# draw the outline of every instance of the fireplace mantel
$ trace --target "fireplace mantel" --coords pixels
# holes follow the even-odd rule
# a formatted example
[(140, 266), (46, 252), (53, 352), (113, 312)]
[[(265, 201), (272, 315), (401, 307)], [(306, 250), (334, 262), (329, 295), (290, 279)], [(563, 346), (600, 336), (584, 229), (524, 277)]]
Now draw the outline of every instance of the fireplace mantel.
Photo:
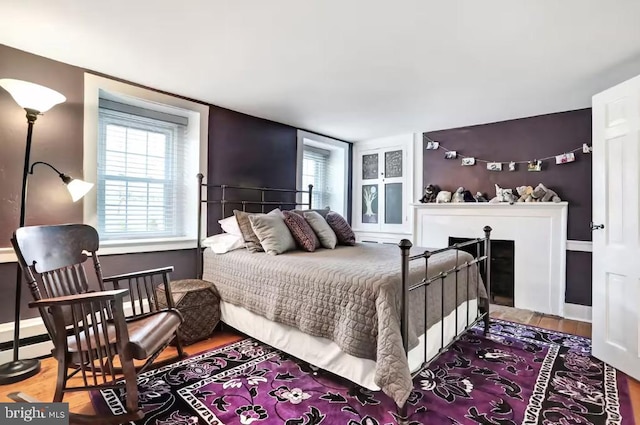
[(514, 268), (515, 274), (514, 303), (516, 307), (554, 315), (563, 316), (566, 278), (566, 251), (568, 202), (554, 203), (457, 203), (435, 204), (412, 204), (413, 218), (412, 242), (418, 246), (433, 248), (447, 246), (449, 237), (475, 238), (484, 236), (482, 228), (487, 225), (492, 227), (491, 239), (514, 240)]

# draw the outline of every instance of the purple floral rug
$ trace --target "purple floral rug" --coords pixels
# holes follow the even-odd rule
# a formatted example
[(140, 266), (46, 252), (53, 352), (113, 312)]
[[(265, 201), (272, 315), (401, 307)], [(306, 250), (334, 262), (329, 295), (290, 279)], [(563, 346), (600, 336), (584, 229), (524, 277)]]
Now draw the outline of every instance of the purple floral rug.
[[(589, 339), (493, 319), (489, 338), (484, 336), (480, 327), (470, 330), (428, 369), (416, 376), (409, 404), (407, 424), (615, 424), (632, 425), (634, 421), (626, 376), (591, 356)], [(381, 392), (371, 392), (324, 372), (317, 373), (304, 363), (255, 340), (249, 338), (189, 358), (177, 363), (142, 374), (139, 379), (140, 399), (146, 417), (135, 424), (163, 425), (176, 424), (266, 424), (311, 425), (315, 424), (376, 425), (397, 423), (395, 403)], [(96, 409), (117, 414), (123, 411), (122, 392), (105, 390), (91, 395)]]

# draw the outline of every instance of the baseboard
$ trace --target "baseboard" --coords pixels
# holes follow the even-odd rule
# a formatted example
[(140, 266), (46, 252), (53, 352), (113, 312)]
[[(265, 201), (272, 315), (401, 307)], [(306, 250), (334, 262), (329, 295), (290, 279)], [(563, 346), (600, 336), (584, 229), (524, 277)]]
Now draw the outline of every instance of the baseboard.
[(574, 320), (592, 323), (592, 307), (569, 303), (564, 303), (564, 318)]

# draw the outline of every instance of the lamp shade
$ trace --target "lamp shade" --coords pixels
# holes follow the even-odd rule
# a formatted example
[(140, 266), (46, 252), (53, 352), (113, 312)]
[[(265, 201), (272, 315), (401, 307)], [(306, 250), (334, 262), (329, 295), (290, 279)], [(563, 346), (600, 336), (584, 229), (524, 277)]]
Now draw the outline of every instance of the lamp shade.
[(22, 108), (34, 110), (40, 113), (46, 112), (54, 106), (65, 101), (66, 97), (59, 93), (51, 89), (37, 84), (19, 80), (11, 79), (0, 79), (0, 86), (4, 88)]
[(86, 182), (82, 180), (77, 179), (73, 179), (67, 183), (67, 188), (72, 198), (72, 201), (75, 202), (82, 198), (91, 190), (94, 185), (93, 183)]

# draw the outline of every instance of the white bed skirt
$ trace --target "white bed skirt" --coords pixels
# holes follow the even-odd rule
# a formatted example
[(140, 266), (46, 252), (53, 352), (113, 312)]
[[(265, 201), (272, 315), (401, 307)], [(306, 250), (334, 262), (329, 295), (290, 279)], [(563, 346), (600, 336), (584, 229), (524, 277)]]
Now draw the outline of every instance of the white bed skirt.
[[(221, 320), (230, 326), (260, 341), (298, 358), (320, 368), (347, 379), (363, 387), (376, 391), (380, 389), (374, 382), (376, 364), (373, 360), (359, 358), (343, 352), (335, 343), (326, 338), (310, 336), (293, 327), (283, 324), (276, 323), (245, 309), (223, 301), (221, 305)], [(473, 322), (478, 314), (478, 305), (477, 300), (471, 300), (460, 305), (457, 310), (458, 318), (458, 329), (455, 331), (455, 323), (456, 311), (451, 312), (444, 320), (444, 345), (448, 344), (451, 340), (465, 328), (467, 324), (465, 317), (468, 308), (469, 323)], [(427, 358), (431, 359), (437, 353), (441, 346), (442, 321), (433, 325), (427, 332)], [(424, 335), (421, 335), (419, 345), (409, 352), (409, 366), (412, 371), (418, 370), (424, 360)]]

